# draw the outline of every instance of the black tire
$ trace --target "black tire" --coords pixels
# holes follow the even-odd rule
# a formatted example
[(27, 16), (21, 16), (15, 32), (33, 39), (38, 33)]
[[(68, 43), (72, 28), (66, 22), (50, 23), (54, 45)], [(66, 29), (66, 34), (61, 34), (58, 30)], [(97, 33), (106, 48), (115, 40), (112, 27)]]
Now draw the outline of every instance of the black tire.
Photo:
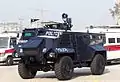
[(25, 79), (29, 79), (34, 78), (37, 72), (36, 70), (31, 70), (30, 68), (26, 68), (28, 67), (23, 63), (19, 63), (18, 66), (18, 72), (21, 77), (21, 78)]
[(105, 67), (106, 62), (105, 58), (101, 55), (100, 54), (96, 54), (96, 55), (93, 60), (91, 64), (91, 71), (93, 75), (99, 75), (103, 74)]
[(13, 65), (13, 58), (11, 57), (7, 57), (6, 62), (7, 67), (8, 66)]
[(59, 61), (55, 63), (55, 69), (54, 67), (56, 76), (59, 80), (68, 80), (72, 78), (73, 74), (73, 70), (74, 70), (73, 66), (73, 62), (71, 58), (69, 56), (66, 56), (62, 57)]

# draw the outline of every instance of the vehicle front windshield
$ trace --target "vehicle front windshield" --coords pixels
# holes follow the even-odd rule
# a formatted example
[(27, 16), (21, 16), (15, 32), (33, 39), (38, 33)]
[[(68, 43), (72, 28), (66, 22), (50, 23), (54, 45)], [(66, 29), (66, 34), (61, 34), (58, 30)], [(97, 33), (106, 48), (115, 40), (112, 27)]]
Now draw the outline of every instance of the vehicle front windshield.
[(0, 48), (4, 48), (8, 47), (8, 42), (9, 38), (7, 37), (0, 37)]
[(35, 33), (33, 32), (25, 32), (22, 34), (22, 38), (20, 39), (29, 39), (30, 37), (34, 37), (35, 35)]

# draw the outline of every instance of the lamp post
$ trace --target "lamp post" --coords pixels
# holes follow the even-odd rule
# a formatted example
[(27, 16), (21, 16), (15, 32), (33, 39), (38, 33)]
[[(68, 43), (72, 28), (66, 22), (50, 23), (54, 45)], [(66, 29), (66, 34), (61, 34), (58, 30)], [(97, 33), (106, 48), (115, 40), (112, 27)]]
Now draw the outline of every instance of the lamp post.
[(19, 20), (19, 25), (20, 25), (18, 29), (19, 29), (20, 32), (22, 32), (23, 28), (23, 20), (25, 20), (21, 18), (17, 19)]

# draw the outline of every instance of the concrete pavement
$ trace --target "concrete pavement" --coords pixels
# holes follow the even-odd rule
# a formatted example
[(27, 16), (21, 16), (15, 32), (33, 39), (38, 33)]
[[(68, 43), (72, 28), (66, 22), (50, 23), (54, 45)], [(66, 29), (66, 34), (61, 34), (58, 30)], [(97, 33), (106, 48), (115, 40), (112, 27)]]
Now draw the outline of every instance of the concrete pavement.
[[(112, 65), (106, 66), (106, 67), (105, 71), (103, 75), (91, 75), (90, 69), (88, 68), (82, 68), (78, 69), (78, 68), (75, 69), (73, 78), (70, 80), (64, 82), (120, 82), (120, 64), (117, 65)], [(58, 80), (57, 79), (54, 72), (53, 71), (45, 72), (38, 72), (35, 78), (31, 79), (27, 79), (27, 81), (25, 78), (25, 80), (20, 77), (17, 70), (17, 65), (13, 66), (0, 66), (0, 82), (56, 82), (60, 81)]]

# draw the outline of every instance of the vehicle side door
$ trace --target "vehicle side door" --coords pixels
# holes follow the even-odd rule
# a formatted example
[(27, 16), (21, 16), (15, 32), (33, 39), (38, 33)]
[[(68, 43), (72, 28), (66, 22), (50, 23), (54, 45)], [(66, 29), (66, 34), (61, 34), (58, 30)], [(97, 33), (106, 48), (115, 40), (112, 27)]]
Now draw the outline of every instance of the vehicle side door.
[(82, 61), (83, 60), (88, 60), (90, 58), (89, 51), (89, 47), (88, 46), (90, 42), (90, 38), (89, 34), (81, 34), (83, 35), (79, 35), (75, 38), (77, 38), (76, 42), (77, 41), (76, 43), (77, 47), (76, 45), (77, 49), (77, 56), (78, 54), (80, 58), (78, 58)]

